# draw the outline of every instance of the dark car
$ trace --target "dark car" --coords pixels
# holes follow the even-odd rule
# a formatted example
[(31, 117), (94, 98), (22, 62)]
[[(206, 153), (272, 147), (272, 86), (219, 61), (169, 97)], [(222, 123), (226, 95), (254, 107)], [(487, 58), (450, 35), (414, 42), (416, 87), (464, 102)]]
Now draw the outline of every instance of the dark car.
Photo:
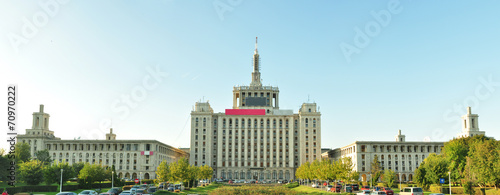
[(122, 192), (121, 188), (115, 188), (117, 187), (113, 188), (112, 188), (107, 191), (107, 193), (114, 194), (112, 195), (117, 195), (121, 193)]
[(55, 194), (57, 195), (78, 195), (76, 193), (72, 192), (61, 192), (59, 193)]
[(173, 192), (175, 190), (173, 186), (171, 186), (167, 188), (167, 191), (169, 191)]
[(352, 184), (353, 191), (359, 191), (360, 189), (359, 190), (359, 185), (357, 184)]
[(364, 186), (359, 190), (370, 190), (370, 187), (368, 186)]
[(352, 187), (348, 186), (346, 186), (344, 190), (346, 191), (344, 192), (352, 193), (353, 192)]
[(155, 187), (151, 187), (147, 189), (147, 194), (152, 194), (157, 191), (157, 188)]

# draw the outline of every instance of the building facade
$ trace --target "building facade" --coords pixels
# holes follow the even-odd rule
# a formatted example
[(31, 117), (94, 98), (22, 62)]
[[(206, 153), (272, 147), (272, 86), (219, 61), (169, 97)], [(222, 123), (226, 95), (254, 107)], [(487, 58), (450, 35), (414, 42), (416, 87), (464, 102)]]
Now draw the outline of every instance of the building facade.
[(33, 124), (31, 129), (26, 129), (26, 134), (18, 135), (17, 138), (19, 143), (27, 143), (30, 145), (31, 157), (36, 158), (36, 151), (47, 149), (51, 158), (54, 163), (67, 162), (71, 164), (79, 162), (85, 162), (93, 164), (101, 164), (105, 166), (110, 166), (114, 165), (119, 178), (142, 179), (152, 179), (156, 178), (155, 171), (159, 164), (164, 160), (170, 163), (175, 161), (182, 157), (188, 157), (187, 153), (181, 150), (155, 140), (116, 140), (116, 134), (113, 133), (113, 129), (107, 134), (105, 140), (63, 140), (54, 136), (54, 132), (49, 129), (49, 121), (50, 115), (44, 112), (44, 106), (40, 104), (40, 111), (33, 113)]
[(196, 166), (209, 165), (214, 169), (214, 178), (275, 181), (280, 180), (290, 180), (295, 178), (295, 169), (303, 163), (321, 158), (321, 115), (317, 108), (316, 103), (303, 103), (297, 114), (291, 110), (279, 109), (279, 87), (267, 86), (262, 86), (260, 76), (259, 56), (256, 43), (253, 59), (253, 66), (252, 79), (249, 86), (238, 86), (233, 88), (233, 104), (232, 109), (227, 109), (223, 112), (215, 113), (208, 102), (196, 102), (194, 109), (191, 113), (191, 140), (190, 163)]
[(360, 173), (360, 181), (368, 181), (370, 178), (371, 165), (376, 155), (380, 164), (381, 171), (388, 169), (394, 170), (401, 181), (412, 181), (415, 169), (420, 165), (422, 161), (432, 153), (439, 154), (444, 146), (444, 142), (407, 142), (402, 134), (400, 129), (395, 141), (357, 141), (341, 148), (338, 148), (328, 152), (329, 156), (333, 160), (337, 160), (344, 157), (349, 157), (352, 161), (354, 170)]
[[(401, 134), (401, 130), (399, 130), (398, 135), (395, 136), (395, 141), (357, 141), (341, 148), (337, 148), (322, 154), (322, 158), (329, 158), (332, 160), (337, 160), (344, 157), (349, 157), (352, 161), (354, 170), (360, 172), (360, 181), (368, 181), (370, 178), (371, 164), (376, 155), (379, 161), (382, 170), (390, 169), (396, 172), (398, 179), (404, 182), (407, 181), (413, 181), (414, 172), (418, 167), (431, 153), (440, 154), (444, 146), (444, 142), (407, 142), (405, 135)], [(471, 108), (468, 106), (466, 115), (462, 116), (463, 122), (463, 126), (462, 131), (458, 137), (465, 137), (479, 135), (485, 135), (484, 131), (479, 131), (478, 122), (478, 114), (471, 114)]]

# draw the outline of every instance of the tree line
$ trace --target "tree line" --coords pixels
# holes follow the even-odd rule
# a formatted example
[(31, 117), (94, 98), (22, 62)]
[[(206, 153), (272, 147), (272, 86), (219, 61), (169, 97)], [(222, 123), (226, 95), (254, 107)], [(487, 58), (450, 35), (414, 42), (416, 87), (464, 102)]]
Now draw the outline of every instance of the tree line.
[(193, 187), (196, 181), (200, 179), (208, 179), (212, 178), (213, 173), (213, 169), (209, 166), (205, 165), (198, 167), (199, 166), (190, 165), (187, 159), (182, 157), (177, 161), (172, 163), (168, 163), (165, 161), (161, 162), (157, 169), (156, 173), (158, 182), (167, 182), (167, 181), (172, 183), (177, 182), (182, 182), (185, 186), (189, 187)]
[[(71, 165), (67, 162), (59, 162), (53, 163), (48, 150), (40, 150), (36, 152), (36, 158), (32, 158), (30, 152), (30, 146), (26, 143), (16, 143), (15, 156), (14, 160), (16, 164), (16, 183), (24, 182), (28, 185), (37, 185), (43, 183), (50, 185), (56, 183), (60, 183), (62, 178), (62, 182), (65, 183), (73, 178), (78, 178), (79, 184), (83, 187), (90, 187), (92, 183), (105, 181), (106, 180), (114, 180), (116, 185), (122, 185), (121, 181), (117, 177), (114, 166), (105, 166), (98, 164), (92, 164), (80, 162)], [(0, 150), (0, 167), (8, 167), (10, 163), (11, 159), (9, 159), (4, 150)], [(0, 179), (2, 182), (6, 182), (10, 179), (5, 176), (9, 175), (8, 170), (2, 168), (0, 171)]]
[(415, 171), (415, 181), (421, 186), (427, 188), (432, 184), (439, 184), (439, 179), (444, 178), (448, 184), (451, 175), (451, 182), (457, 184), (461, 184), (466, 192), (470, 192), (473, 186), (478, 186), (482, 188), (489, 186), (493, 186), (496, 188), (500, 186), (500, 141), (482, 135), (464, 138), (454, 139), (445, 143), (441, 154), (432, 154), (427, 157)]
[(342, 181), (357, 181), (359, 177), (359, 172), (352, 170), (353, 164), (350, 158), (343, 158), (336, 161), (331, 161), (330, 159), (314, 160), (312, 163), (308, 162), (304, 163), (298, 167), (295, 173), (296, 178), (308, 181), (312, 180), (323, 181), (335, 181), (333, 180)]

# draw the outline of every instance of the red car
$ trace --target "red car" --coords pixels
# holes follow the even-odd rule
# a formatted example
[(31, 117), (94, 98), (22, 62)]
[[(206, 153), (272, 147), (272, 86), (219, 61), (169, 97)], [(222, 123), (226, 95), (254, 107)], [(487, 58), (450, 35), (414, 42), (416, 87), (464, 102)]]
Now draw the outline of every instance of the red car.
[(360, 188), (361, 192), (363, 190), (370, 190), (370, 187), (368, 186), (362, 186), (361, 190)]
[(334, 186), (336, 187), (332, 187), (330, 191), (333, 192), (341, 192), (342, 186), (337, 184), (337, 185)]
[(387, 195), (394, 195), (394, 191), (390, 188), (386, 187), (384, 188), (380, 191), (384, 191)]

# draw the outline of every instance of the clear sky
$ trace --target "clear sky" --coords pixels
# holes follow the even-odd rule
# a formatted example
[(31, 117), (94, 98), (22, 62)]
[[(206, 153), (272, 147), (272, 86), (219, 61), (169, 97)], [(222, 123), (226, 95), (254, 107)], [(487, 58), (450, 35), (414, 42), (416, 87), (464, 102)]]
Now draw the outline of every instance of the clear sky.
[[(251, 82), (251, 61), (254, 48), (255, 36), (259, 36), (259, 50), (263, 83), (280, 87), (280, 108), (297, 110), (304, 101), (317, 102), (322, 114), (322, 148), (341, 147), (358, 140), (392, 141), (400, 128), (409, 141), (448, 141), (461, 131), (460, 116), (466, 113), (466, 106), (472, 106), (473, 113), (479, 114), (479, 127), (488, 135), (500, 139), (500, 22), (499, 1), (254, 1), (242, 0), (188, 1), (100, 1), (96, 0), (76, 1), (37, 0), (33, 1), (0, 1), (0, 81), (5, 98), (7, 83), (18, 84), (18, 127), (23, 134), (32, 124), (32, 115), (42, 103), (50, 117), (50, 129), (63, 139), (103, 139), (110, 121), (118, 139), (155, 139), (176, 147), (189, 147), (190, 127), (188, 121), (195, 101), (208, 100), (216, 113), (232, 107), (232, 86), (247, 85)], [(6, 122), (6, 99), (2, 100), (0, 121)], [(5, 140), (7, 135), (3, 129), (0, 139)], [(0, 146), (7, 147), (6, 141), (2, 141)]]

